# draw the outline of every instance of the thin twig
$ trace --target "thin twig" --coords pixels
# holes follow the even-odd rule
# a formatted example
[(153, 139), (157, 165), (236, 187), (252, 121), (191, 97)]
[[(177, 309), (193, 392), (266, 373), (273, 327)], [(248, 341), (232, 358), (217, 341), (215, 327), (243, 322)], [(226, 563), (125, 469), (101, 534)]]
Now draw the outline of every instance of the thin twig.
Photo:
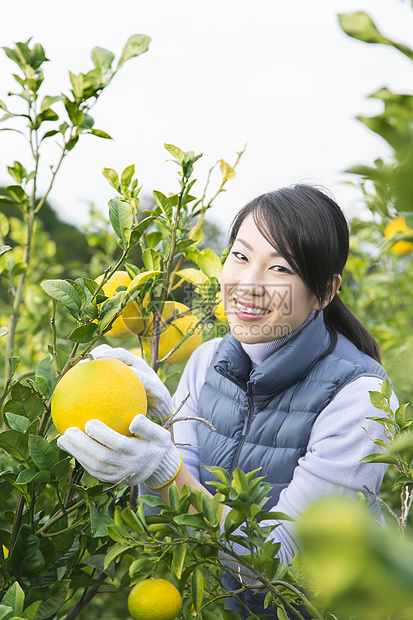
[(173, 424), (178, 422), (185, 421), (193, 420), (201, 422), (207, 425), (212, 431), (213, 431), (217, 430), (215, 428), (210, 422), (203, 418), (195, 416), (184, 416), (186, 417), (182, 417), (175, 419), (174, 419), (168, 422), (168, 428), (173, 425)]
[(399, 517), (396, 515), (386, 502), (379, 497), (375, 492), (371, 490), (365, 485), (363, 485), (367, 492), (371, 494), (379, 503), (387, 509), (390, 514), (397, 522), (400, 525)]

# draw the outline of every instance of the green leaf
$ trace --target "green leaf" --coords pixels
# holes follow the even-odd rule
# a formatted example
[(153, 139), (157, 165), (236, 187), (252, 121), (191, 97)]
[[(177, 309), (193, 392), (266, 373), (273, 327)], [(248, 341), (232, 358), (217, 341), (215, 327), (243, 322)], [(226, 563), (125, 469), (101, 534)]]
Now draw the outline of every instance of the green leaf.
[(21, 184), (23, 180), (26, 176), (27, 174), (26, 170), (23, 165), (19, 162), (15, 161), (13, 167), (9, 166), (7, 167), (8, 171), (13, 178), (16, 182), (16, 183)]
[(384, 380), (381, 387), (381, 391), (384, 396), (387, 400), (389, 400), (392, 394), (392, 390), (391, 383), (387, 378), (386, 380)]
[(206, 529), (204, 520), (202, 516), (197, 514), (180, 514), (174, 517), (174, 523), (182, 526), (191, 527), (195, 529), (201, 530)]
[(144, 265), (147, 270), (155, 270), (159, 271), (161, 268), (161, 257), (159, 253), (147, 247), (142, 254), (142, 258)]
[(222, 175), (223, 176), (222, 183), (226, 183), (227, 181), (232, 179), (236, 177), (236, 173), (232, 167), (222, 159), (220, 161), (220, 167)]
[(181, 579), (183, 569), (187, 551), (188, 546), (186, 542), (174, 547), (172, 559), (172, 569), (177, 578)]
[(115, 57), (113, 53), (103, 48), (99, 47), (94, 47), (91, 54), (91, 57), (95, 67), (102, 67), (106, 69), (111, 69), (112, 64)]
[(27, 524), (23, 524), (21, 527), (11, 554), (11, 565), (14, 576), (18, 579), (21, 577), (27, 576), (31, 578), (42, 573), (45, 567), (45, 561), (40, 549), (40, 541), (38, 537), (31, 533), (31, 529)]
[(113, 525), (113, 520), (107, 514), (98, 511), (97, 507), (91, 501), (90, 506), (91, 527), (92, 537), (96, 538), (99, 537), (104, 537), (108, 535), (107, 529), (108, 525)]
[(14, 582), (12, 586), (8, 589), (2, 600), (2, 605), (11, 606), (13, 610), (15, 616), (19, 616), (22, 614), (24, 605), (25, 595), (23, 590), (18, 582)]
[(13, 609), (11, 606), (7, 606), (2, 604), (0, 604), (0, 620), (11, 620), (11, 618), (13, 614)]
[(228, 486), (232, 485), (231, 484), (231, 477), (229, 473), (224, 469), (220, 467), (214, 466), (210, 466), (212, 467), (204, 467), (207, 471), (214, 475), (219, 480), (224, 484)]
[(5, 189), (9, 195), (17, 204), (25, 206), (28, 204), (28, 196), (20, 185), (12, 185), (10, 186), (6, 186)]
[(11, 356), (8, 361), (10, 366), (12, 375), (14, 375), (16, 370), (20, 363), (20, 357), (15, 356)]
[(103, 176), (107, 179), (111, 186), (117, 191), (119, 190), (119, 179), (118, 175), (115, 170), (108, 168), (104, 168), (102, 172)]
[(38, 435), (29, 435), (29, 449), (30, 455), (35, 465), (41, 470), (50, 470), (52, 466), (58, 462), (59, 458), (59, 451), (57, 447), (52, 445), (44, 438)]
[(128, 236), (126, 231), (130, 231), (133, 223), (133, 217), (130, 205), (127, 203), (117, 199), (113, 199), (108, 202), (109, 208), (109, 219), (115, 232), (120, 239), (128, 241), (130, 237), (130, 232)]
[(92, 129), (89, 133), (97, 137), (108, 139), (112, 140), (112, 137), (107, 133), (101, 130), (97, 129)]
[(121, 176), (121, 185), (128, 187), (130, 184), (132, 179), (135, 172), (135, 166), (132, 164), (124, 169)]
[(33, 421), (41, 416), (44, 410), (42, 403), (31, 391), (31, 389), (17, 382), (12, 388), (11, 393), (11, 398), (5, 405), (4, 412), (9, 412), (24, 416)]
[[(43, 395), (47, 397), (52, 393), (56, 384), (57, 380), (57, 373), (54, 361), (52, 355), (48, 355), (40, 361), (37, 367), (36, 372), (36, 383), (42, 390)], [(41, 388), (41, 380), (45, 381), (47, 388), (47, 390)]]
[(382, 35), (366, 12), (355, 12), (353, 13), (339, 15), (339, 22), (344, 32), (349, 36), (367, 43), (390, 45), (405, 55), (411, 60), (413, 60), (413, 50), (405, 45), (394, 42)]
[(204, 578), (199, 568), (196, 568), (192, 574), (191, 583), (191, 596), (194, 608), (198, 612), (202, 606), (202, 602), (204, 593)]
[[(12, 249), (11, 246), (7, 245), (2, 245), (4, 246), (0, 246), (0, 256), (1, 256)], [(1, 328), (4, 329), (6, 328)]]
[(130, 242), (130, 247), (133, 247), (139, 241), (150, 225), (154, 220), (154, 216), (149, 216), (141, 221), (138, 225), (134, 226), (131, 231)]
[(110, 548), (105, 558), (104, 567), (105, 571), (112, 561), (113, 561), (121, 555), (134, 548), (130, 545), (125, 545), (119, 544)]
[(160, 242), (162, 238), (162, 233), (160, 232), (156, 231), (150, 233), (145, 237), (145, 241), (148, 248), (154, 248)]
[(225, 531), (227, 535), (231, 533), (241, 525), (245, 522), (245, 515), (237, 509), (232, 509), (228, 514), (225, 520)]
[(31, 469), (25, 469), (19, 474), (14, 484), (17, 485), (26, 485), (32, 483), (47, 483), (50, 481), (51, 477), (50, 471), (45, 470), (37, 472)]
[(89, 323), (75, 328), (68, 336), (68, 339), (74, 342), (81, 343), (87, 343), (91, 341), (95, 335), (98, 330), (98, 325), (95, 323)]
[(125, 297), (125, 301), (128, 301), (132, 296), (138, 289), (140, 285), (152, 279), (156, 276), (162, 273), (161, 271), (157, 270), (149, 270), (151, 271), (146, 271), (139, 274), (133, 278), (128, 287), (126, 293)]
[(122, 52), (122, 54), (117, 66), (118, 69), (128, 60), (141, 54), (148, 50), (151, 38), (145, 35), (136, 34), (131, 36), (128, 40)]
[(173, 206), (171, 200), (167, 197), (160, 191), (154, 190), (153, 193), (155, 199), (162, 212), (163, 212), (168, 222), (171, 223), (172, 219), (173, 211)]
[(12, 277), (15, 277), (27, 271), (27, 264), (23, 262), (18, 262), (12, 266), (11, 273)]
[(83, 130), (84, 129), (92, 129), (92, 128), (94, 124), (94, 120), (90, 115), (86, 114), (85, 113), (82, 125)]
[(398, 462), (396, 458), (383, 454), (378, 453), (374, 453), (369, 455), (360, 460), (360, 463), (383, 463), (392, 464), (396, 465)]
[(210, 280), (213, 277), (220, 278), (222, 269), (222, 265), (220, 259), (211, 249), (205, 249), (200, 251), (197, 257), (196, 261), (201, 270), (207, 275)]
[(48, 109), (55, 103), (62, 100), (62, 96), (50, 96), (46, 95), (43, 100), (41, 106), (41, 112), (42, 112)]
[(36, 587), (31, 589), (25, 599), (29, 599), (31, 603), (37, 602), (38, 600), (42, 601), (38, 609), (36, 617), (37, 620), (45, 618), (53, 618), (59, 611), (66, 599), (70, 584), (70, 579), (65, 579), (56, 582), (51, 586)]
[[(66, 110), (68, 114), (70, 120), (75, 127), (81, 127), (83, 123), (84, 119), (84, 114), (74, 102), (71, 102), (67, 97), (64, 100)], [(75, 80), (76, 88), (83, 93), (83, 88), (79, 80)], [(71, 79), (77, 77), (71, 74)], [(67, 150), (71, 150), (70, 148)], [(74, 138), (71, 139), (74, 140)]]
[(223, 620), (242, 620), (240, 615), (238, 612), (229, 610), (223, 610), (222, 615), (223, 613)]
[(395, 412), (395, 420), (398, 425), (402, 427), (405, 423), (406, 419), (405, 416), (405, 412), (408, 405), (408, 403), (399, 406)]
[(246, 476), (244, 472), (238, 468), (236, 468), (233, 473), (233, 477), (232, 486), (237, 492), (238, 494), (244, 491), (248, 491), (248, 481)]
[(182, 164), (182, 162), (184, 158), (184, 152), (179, 148), (171, 144), (164, 144), (165, 149), (174, 157), (176, 158), (178, 162)]
[(72, 313), (77, 314), (81, 309), (86, 301), (86, 297), (84, 292), (79, 285), (75, 286), (71, 283), (65, 280), (59, 280), (46, 280), (41, 283), (42, 289), (51, 297), (63, 305)]
[(216, 499), (217, 495), (212, 498), (208, 497), (206, 494), (202, 494), (201, 498), (202, 506), (202, 510), (205, 517), (212, 526), (212, 527), (216, 527), (219, 525), (222, 506)]
[(385, 410), (389, 408), (388, 407), (387, 402), (384, 396), (381, 392), (375, 391), (369, 391), (370, 395), (370, 398), (371, 402), (375, 408), (386, 411)]
[[(179, 492), (177, 487), (176, 484), (172, 484), (169, 488), (168, 490), (168, 494), (169, 504), (172, 509), (173, 510), (177, 511), (179, 510), (180, 498)], [(185, 516), (194, 516), (192, 515), (182, 515)]]
[(187, 269), (182, 269), (176, 272), (176, 275), (185, 280), (198, 287), (202, 288), (209, 284), (209, 280), (207, 276), (201, 271), (197, 269), (193, 268), (185, 268)]
[(41, 600), (38, 600), (33, 603), (27, 607), (24, 611), (24, 618), (27, 620), (35, 620), (37, 616), (37, 612), (41, 604)]
[(69, 474), (71, 463), (70, 465), (71, 457), (70, 455), (53, 465), (50, 471), (56, 478), (62, 478), (67, 479)]
[(288, 620), (288, 617), (285, 611), (284, 607), (278, 607), (277, 610), (277, 619), (280, 620)]
[(0, 447), (6, 452), (19, 460), (26, 460), (28, 456), (28, 436), (23, 434), (18, 431), (12, 430), (0, 432)]
[(6, 326), (1, 326), (0, 329), (0, 338), (5, 337), (9, 332), (8, 328), (4, 327)]
[(122, 512), (122, 519), (131, 530), (138, 532), (143, 532), (144, 528), (142, 523), (134, 511), (131, 510), (130, 507), (126, 507)]
[(5, 417), (11, 429), (16, 430), (22, 433), (24, 433), (30, 425), (31, 423), (29, 419), (23, 416), (10, 413), (5, 413)]
[(180, 252), (184, 252), (187, 248), (191, 246), (195, 243), (195, 239), (181, 239), (176, 245), (176, 250), (175, 248), (176, 253)]

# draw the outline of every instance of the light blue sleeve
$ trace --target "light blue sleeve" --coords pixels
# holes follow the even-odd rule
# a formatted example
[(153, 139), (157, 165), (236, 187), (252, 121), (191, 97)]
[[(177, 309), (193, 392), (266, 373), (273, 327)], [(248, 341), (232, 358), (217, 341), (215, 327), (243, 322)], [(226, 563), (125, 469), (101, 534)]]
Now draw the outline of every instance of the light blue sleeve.
[[(180, 408), (175, 419), (184, 418), (198, 417), (198, 402), (201, 389), (205, 381), (206, 374), (221, 338), (217, 338), (203, 344), (194, 351), (187, 363), (173, 398), (174, 411)], [(174, 442), (181, 451), (183, 462), (191, 473), (199, 480), (200, 476), (200, 467), (199, 450), (197, 442), (197, 420), (184, 419), (173, 424)]]

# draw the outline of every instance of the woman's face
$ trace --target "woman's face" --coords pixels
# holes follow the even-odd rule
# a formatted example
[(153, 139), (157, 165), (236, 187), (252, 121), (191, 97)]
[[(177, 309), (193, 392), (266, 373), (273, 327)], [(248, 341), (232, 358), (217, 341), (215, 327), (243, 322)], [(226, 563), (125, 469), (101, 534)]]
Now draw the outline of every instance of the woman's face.
[(300, 277), (296, 275), (287, 261), (282, 257), (276, 251), (261, 234), (255, 224), (252, 213), (243, 222), (233, 245), (223, 267), (221, 278), (222, 297), (231, 332), (238, 341), (248, 344), (270, 342), (295, 330), (306, 320), (313, 309), (319, 309), (319, 301)]

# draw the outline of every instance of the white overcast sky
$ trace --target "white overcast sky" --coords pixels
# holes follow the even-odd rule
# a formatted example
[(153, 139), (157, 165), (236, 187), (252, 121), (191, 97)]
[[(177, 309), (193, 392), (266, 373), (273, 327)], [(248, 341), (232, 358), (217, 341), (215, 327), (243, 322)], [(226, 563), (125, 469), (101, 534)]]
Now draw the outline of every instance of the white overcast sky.
[[(90, 52), (95, 45), (111, 50), (118, 57), (129, 36), (139, 32), (152, 38), (149, 52), (126, 63), (94, 109), (95, 127), (110, 133), (113, 142), (87, 136), (67, 158), (50, 199), (62, 218), (81, 225), (87, 221), (90, 201), (105, 213), (112, 191), (100, 172), (104, 166), (121, 170), (134, 162), (145, 195), (156, 189), (169, 193), (177, 190), (176, 169), (162, 145), (166, 142), (204, 155), (196, 166), (199, 192), (210, 166), (221, 157), (233, 164), (237, 153), (247, 142), (247, 150), (238, 168), (237, 178), (228, 185), (228, 191), (220, 196), (210, 217), (227, 229), (237, 210), (257, 194), (301, 180), (328, 186), (348, 214), (358, 213), (359, 193), (344, 183), (350, 179), (344, 169), (358, 163), (370, 163), (387, 152), (385, 143), (355, 119), (356, 115), (373, 115), (381, 110), (380, 103), (367, 97), (384, 85), (398, 92), (413, 92), (413, 64), (390, 47), (364, 44), (346, 36), (339, 28), (337, 14), (361, 10), (368, 12), (384, 35), (413, 46), (413, 12), (410, 0), (210, 0), (202, 2), (195, 0), (95, 0), (66, 2), (21, 0), (1, 4), (0, 46), (8, 46), (31, 37), (43, 45), (51, 62), (46, 64), (44, 94), (58, 94), (69, 87), (68, 71), (85, 73), (92, 68)], [(10, 132), (0, 132), (0, 184), (10, 183), (6, 168), (16, 157), (27, 164), (23, 140)], [(15, 67), (0, 50), (0, 100), (16, 87), (10, 75)]]

